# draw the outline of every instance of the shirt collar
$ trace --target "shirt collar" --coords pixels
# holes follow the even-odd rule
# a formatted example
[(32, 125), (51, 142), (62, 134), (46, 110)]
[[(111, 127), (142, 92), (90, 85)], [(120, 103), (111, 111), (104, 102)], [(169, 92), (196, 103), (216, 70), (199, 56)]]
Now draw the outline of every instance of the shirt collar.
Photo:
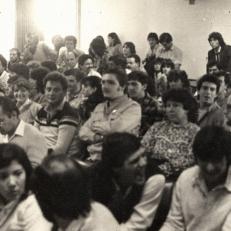
[[(193, 186), (195, 187), (199, 187), (203, 192), (207, 191), (207, 188), (204, 180), (201, 174), (199, 166), (196, 167), (198, 167), (197, 174), (194, 176), (193, 181)], [(222, 185), (220, 185), (214, 188), (214, 190), (218, 188), (224, 187), (225, 188), (231, 193), (231, 165), (228, 169), (228, 171), (225, 183)]]
[(17, 136), (19, 136), (23, 137), (24, 135), (25, 126), (25, 122), (22, 120), (21, 119), (14, 133), (11, 137), (7, 136), (8, 140), (8, 143), (13, 137)]

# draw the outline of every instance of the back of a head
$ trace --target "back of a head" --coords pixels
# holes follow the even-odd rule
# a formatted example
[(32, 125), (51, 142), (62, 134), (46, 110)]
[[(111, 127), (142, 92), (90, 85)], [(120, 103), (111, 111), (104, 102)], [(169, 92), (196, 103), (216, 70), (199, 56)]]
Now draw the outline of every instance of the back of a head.
[(29, 69), (27, 65), (20, 63), (16, 63), (11, 66), (11, 71), (17, 74), (18, 75), (25, 77), (23, 78), (29, 79)]
[(206, 162), (213, 161), (211, 162), (222, 160), (224, 156), (225, 157), (226, 157), (228, 161), (230, 159), (231, 141), (231, 134), (222, 127), (214, 126), (206, 126), (208, 127), (203, 127), (196, 135), (192, 147), (195, 158)]
[(86, 76), (83, 72), (76, 68), (74, 69), (70, 69), (65, 71), (64, 74), (66, 76), (71, 76), (69, 75), (75, 76), (77, 82), (81, 81), (82, 79), (86, 77)]
[(102, 164), (103, 166), (111, 171), (114, 168), (122, 166), (126, 159), (130, 156), (136, 151), (140, 148), (140, 142), (139, 138), (132, 134), (126, 133), (114, 133), (105, 137), (103, 142), (102, 159)]
[(102, 41), (102, 38), (98, 37), (97, 37), (93, 39), (90, 45), (90, 46), (94, 51), (95, 53), (101, 57), (104, 55), (106, 49), (106, 45), (103, 39)]
[(64, 219), (76, 219), (80, 216), (85, 216), (90, 210), (90, 201), (89, 176), (86, 170), (80, 163), (75, 160), (70, 158), (65, 155), (60, 155), (58, 156), (50, 156), (45, 159), (42, 164), (35, 169), (32, 179), (32, 189), (37, 199), (43, 213), (46, 218), (50, 221), (54, 222), (54, 215)]
[(126, 58), (122, 55), (114, 55), (116, 56), (111, 56), (109, 57), (109, 61), (111, 61), (119, 68), (125, 69), (127, 64)]
[(17, 107), (15, 102), (8, 97), (6, 96), (0, 96), (0, 107), (1, 107), (3, 112), (9, 116), (12, 116), (12, 113), (14, 112), (18, 113), (16, 114), (19, 115), (19, 111)]
[(47, 61), (43, 61), (41, 64), (41, 66), (47, 68), (51, 71), (56, 71), (57, 70), (57, 66), (56, 66), (55, 62), (48, 60)]

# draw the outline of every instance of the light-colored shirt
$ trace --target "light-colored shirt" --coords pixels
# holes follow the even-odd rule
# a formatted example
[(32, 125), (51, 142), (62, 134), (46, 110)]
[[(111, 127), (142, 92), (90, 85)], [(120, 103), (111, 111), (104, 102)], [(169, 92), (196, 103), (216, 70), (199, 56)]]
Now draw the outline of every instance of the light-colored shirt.
[(4, 70), (0, 76), (0, 88), (2, 88), (5, 92), (7, 90), (8, 86), (9, 73), (5, 71)]
[[(118, 224), (117, 222), (109, 210), (105, 207), (99, 203), (95, 202), (91, 202), (91, 209), (89, 213), (86, 217), (79, 216), (79, 218), (75, 220), (73, 220), (65, 230), (65, 231), (114, 231), (118, 231)], [(64, 231), (64, 230), (60, 229), (58, 230), (60, 231)]]
[(28, 156), (28, 157), (32, 164), (32, 166), (36, 166), (40, 164), (45, 156), (47, 155), (47, 147), (45, 139), (42, 134), (38, 129), (31, 125), (21, 120), (18, 125), (14, 133), (11, 137), (6, 136), (5, 138), (5, 142), (8, 143), (12, 143), (16, 144), (22, 148), (24, 149)]
[(156, 55), (156, 57), (159, 57), (165, 59), (171, 59), (174, 64), (182, 64), (183, 56), (182, 52), (179, 48), (174, 45), (171, 45), (173, 46), (169, 49), (167, 51), (163, 46), (158, 49)]
[(26, 198), (26, 199), (22, 201), (17, 205), (18, 202), (13, 202), (6, 206), (1, 210), (0, 208), (0, 230), (3, 231), (19, 230), (28, 231), (50, 231), (52, 227), (52, 224), (50, 223), (44, 218), (40, 208), (34, 196), (35, 195), (31, 195)]
[(207, 188), (204, 180), (201, 174), (199, 166), (195, 166), (186, 170), (181, 174), (176, 183), (173, 194), (171, 206), (167, 219), (160, 231), (219, 231), (226, 231), (230, 230), (231, 224), (231, 168), (229, 168), (225, 184), (216, 187), (209, 192)]
[(144, 187), (141, 199), (138, 204), (134, 207), (133, 212), (127, 222), (125, 223), (120, 224), (120, 231), (143, 231), (147, 230), (147, 228), (151, 226), (152, 223), (156, 213), (159, 203), (161, 199), (161, 195), (164, 188), (165, 180), (164, 176), (162, 175), (155, 175), (151, 177), (150, 177), (145, 184)]
[(124, 95), (112, 101), (106, 101), (102, 103), (97, 105), (95, 109), (92, 113), (90, 118), (86, 122), (80, 129), (79, 134), (79, 138), (90, 143), (88, 146), (88, 150), (93, 160), (101, 159), (100, 155), (102, 147), (102, 142), (95, 142), (95, 137), (96, 133), (93, 130), (94, 125), (101, 127), (105, 134), (109, 134), (115, 132), (125, 132), (132, 133), (138, 135), (141, 121), (141, 108), (139, 104), (131, 99)]

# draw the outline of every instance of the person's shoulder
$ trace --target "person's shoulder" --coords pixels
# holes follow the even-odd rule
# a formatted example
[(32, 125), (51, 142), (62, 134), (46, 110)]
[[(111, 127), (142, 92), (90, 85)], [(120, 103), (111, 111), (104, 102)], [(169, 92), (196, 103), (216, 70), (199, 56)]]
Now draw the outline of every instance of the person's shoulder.
[(183, 184), (187, 182), (192, 180), (193, 179), (198, 176), (199, 172), (199, 168), (196, 164), (195, 166), (193, 166), (183, 171), (179, 177), (177, 181), (183, 182)]
[(154, 186), (163, 187), (165, 183), (165, 179), (164, 175), (160, 174), (155, 174), (157, 175), (150, 176), (147, 180), (145, 184), (146, 185), (150, 185)]

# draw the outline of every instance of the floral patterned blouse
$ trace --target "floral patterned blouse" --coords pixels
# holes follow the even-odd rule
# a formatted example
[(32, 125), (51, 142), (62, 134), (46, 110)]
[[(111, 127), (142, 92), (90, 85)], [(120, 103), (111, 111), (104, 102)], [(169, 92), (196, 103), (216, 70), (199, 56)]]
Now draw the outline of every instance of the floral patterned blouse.
[(155, 160), (158, 165), (159, 169), (163, 172), (167, 179), (178, 177), (181, 172), (185, 169), (193, 165), (195, 161), (192, 151), (192, 144), (195, 136), (199, 129), (198, 125), (188, 122), (185, 126), (175, 124), (169, 121), (156, 122), (148, 131), (147, 131), (142, 140), (142, 144), (151, 155), (150, 158)]

